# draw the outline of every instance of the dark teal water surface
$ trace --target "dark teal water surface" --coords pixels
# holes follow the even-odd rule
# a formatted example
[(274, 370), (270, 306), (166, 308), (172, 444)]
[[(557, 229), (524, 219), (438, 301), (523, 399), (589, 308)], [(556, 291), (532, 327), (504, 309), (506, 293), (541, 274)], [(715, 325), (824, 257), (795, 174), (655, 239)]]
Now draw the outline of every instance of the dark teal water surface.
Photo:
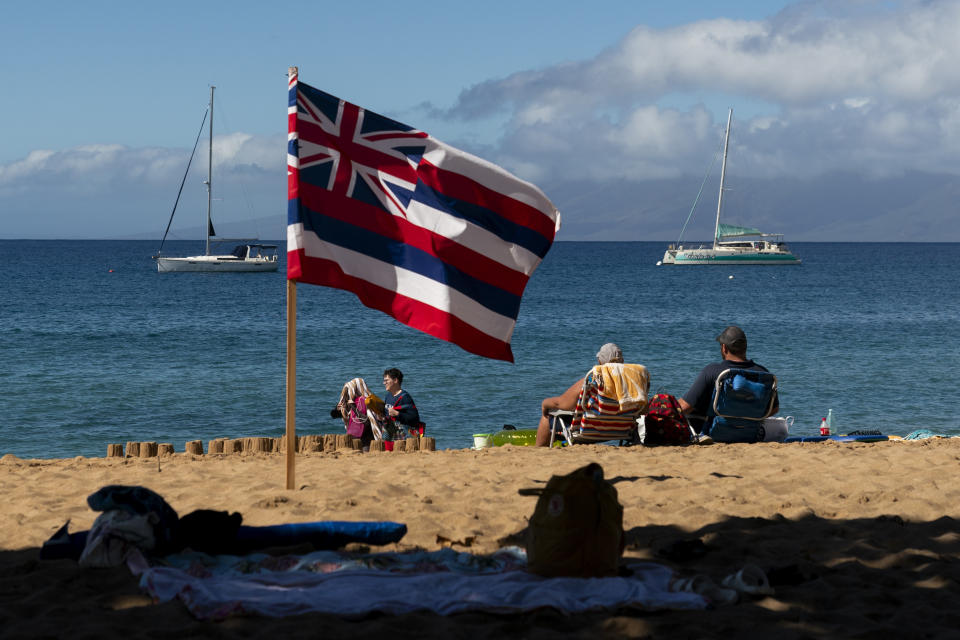
[[(653, 389), (682, 395), (702, 366), (720, 355), (714, 337), (726, 324), (741, 324), (749, 338), (749, 355), (776, 373), (781, 383), (781, 415), (795, 416), (794, 435), (811, 435), (831, 407), (838, 432), (869, 428), (902, 435), (919, 428), (960, 436), (960, 418), (953, 405), (960, 389), (956, 372), (960, 355), (960, 244), (792, 243), (791, 248), (804, 262), (800, 267), (710, 266), (656, 267), (665, 243), (556, 243), (528, 285), (513, 341), (516, 364), (485, 360), (399, 324), (360, 305), (350, 293), (318, 287), (298, 286), (297, 426), (299, 434), (343, 431), (328, 415), (345, 380), (360, 375), (378, 393), (383, 369), (398, 366), (439, 448), (470, 447), (473, 433), (498, 431), (505, 422), (521, 428), (536, 426), (541, 398), (561, 392), (590, 367), (601, 343), (619, 342), (627, 359), (649, 367)], [(0, 241), (0, 355), (0, 452), (25, 457), (104, 456), (108, 444), (142, 439), (173, 443), (180, 452), (186, 440), (283, 434), (285, 403), (285, 264), (273, 274), (158, 274), (151, 258), (157, 243), (134, 241)], [(170, 255), (200, 251), (199, 243), (175, 242), (164, 248)]]

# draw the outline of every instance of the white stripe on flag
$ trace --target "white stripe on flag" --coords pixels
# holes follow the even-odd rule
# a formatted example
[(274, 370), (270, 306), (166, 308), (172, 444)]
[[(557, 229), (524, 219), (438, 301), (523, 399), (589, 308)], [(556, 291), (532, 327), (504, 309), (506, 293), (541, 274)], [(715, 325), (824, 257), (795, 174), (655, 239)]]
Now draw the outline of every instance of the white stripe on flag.
[[(514, 319), (494, 312), (463, 293), (419, 274), (321, 240), (315, 233), (302, 231), (302, 224), (288, 227), (289, 246), (299, 249), (301, 243), (306, 255), (336, 262), (345, 273), (453, 315), (467, 324), (488, 335), (508, 343), (516, 323)], [(300, 232), (293, 228), (300, 227)]]
[(287, 225), (287, 251), (294, 251), (303, 248), (301, 240), (303, 233), (303, 227), (302, 223), (298, 223), (294, 224)]
[(475, 251), (511, 269), (529, 276), (541, 262), (541, 258), (523, 247), (506, 241), (479, 226), (418, 201), (411, 201), (407, 208), (407, 217), (408, 221)]
[(443, 170), (462, 175), (471, 179), (492, 190), (536, 208), (548, 217), (555, 219), (555, 230), (560, 231), (560, 213), (553, 204), (538, 187), (515, 176), (497, 165), (430, 137), (428, 147), (423, 156), (427, 161)]

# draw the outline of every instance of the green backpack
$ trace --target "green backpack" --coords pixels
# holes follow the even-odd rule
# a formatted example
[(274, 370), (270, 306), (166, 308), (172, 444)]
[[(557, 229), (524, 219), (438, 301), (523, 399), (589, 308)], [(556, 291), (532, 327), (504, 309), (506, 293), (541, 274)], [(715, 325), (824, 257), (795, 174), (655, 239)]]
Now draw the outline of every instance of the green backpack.
[(520, 489), (520, 495), (540, 495), (528, 526), (526, 543), (528, 570), (544, 577), (566, 576), (585, 577), (613, 576), (617, 574), (619, 561), (624, 549), (623, 509), (618, 500), (618, 493), (611, 483), (604, 479), (602, 467), (594, 462), (567, 475), (551, 477), (543, 489)]

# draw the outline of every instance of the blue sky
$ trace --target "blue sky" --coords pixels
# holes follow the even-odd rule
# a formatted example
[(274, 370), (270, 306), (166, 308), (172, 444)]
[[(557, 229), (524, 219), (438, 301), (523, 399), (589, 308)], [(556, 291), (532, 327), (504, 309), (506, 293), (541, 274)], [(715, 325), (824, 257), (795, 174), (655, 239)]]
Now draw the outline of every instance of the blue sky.
[[(222, 213), (237, 220), (285, 213), (286, 68), (299, 65), (301, 80), (471, 150), (539, 184), (574, 179), (654, 180), (701, 174), (714, 149), (729, 106), (735, 109), (739, 171), (763, 179), (849, 170), (875, 176), (916, 171), (956, 172), (960, 126), (960, 77), (955, 73), (960, 25), (959, 2), (866, 0), (641, 2), (617, 0), (528, 2), (494, 0), (482, 3), (420, 1), (414, 10), (395, 2), (287, 2), (272, 8), (261, 2), (72, 2), (18, 3), (5, 6), (0, 35), (0, 237), (115, 237), (163, 228), (212, 84), (217, 85), (216, 148), (224, 188), (243, 179), (249, 203)], [(185, 189), (186, 207), (202, 194), (194, 175)]]

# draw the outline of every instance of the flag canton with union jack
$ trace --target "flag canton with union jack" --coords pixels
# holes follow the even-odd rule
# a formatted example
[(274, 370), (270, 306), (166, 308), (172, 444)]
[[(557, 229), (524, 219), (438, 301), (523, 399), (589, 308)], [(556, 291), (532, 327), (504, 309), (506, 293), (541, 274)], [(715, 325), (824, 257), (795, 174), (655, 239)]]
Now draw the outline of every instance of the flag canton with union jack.
[(481, 355), (513, 361), (509, 344), (525, 284), (552, 244), (560, 215), (540, 190), (492, 164), (447, 145), (418, 130), (352, 104), (297, 81), (294, 75), (290, 83), (288, 162), (288, 279), (350, 290), (366, 305), (394, 316), (397, 320)]
[(424, 141), (427, 135), (410, 127), (338, 99), (321, 91), (299, 85), (307, 98), (300, 103), (299, 132), (300, 176), (303, 180), (389, 211), (398, 197), (389, 192), (378, 176), (381, 172), (408, 184), (416, 180), (416, 167), (426, 148)]

